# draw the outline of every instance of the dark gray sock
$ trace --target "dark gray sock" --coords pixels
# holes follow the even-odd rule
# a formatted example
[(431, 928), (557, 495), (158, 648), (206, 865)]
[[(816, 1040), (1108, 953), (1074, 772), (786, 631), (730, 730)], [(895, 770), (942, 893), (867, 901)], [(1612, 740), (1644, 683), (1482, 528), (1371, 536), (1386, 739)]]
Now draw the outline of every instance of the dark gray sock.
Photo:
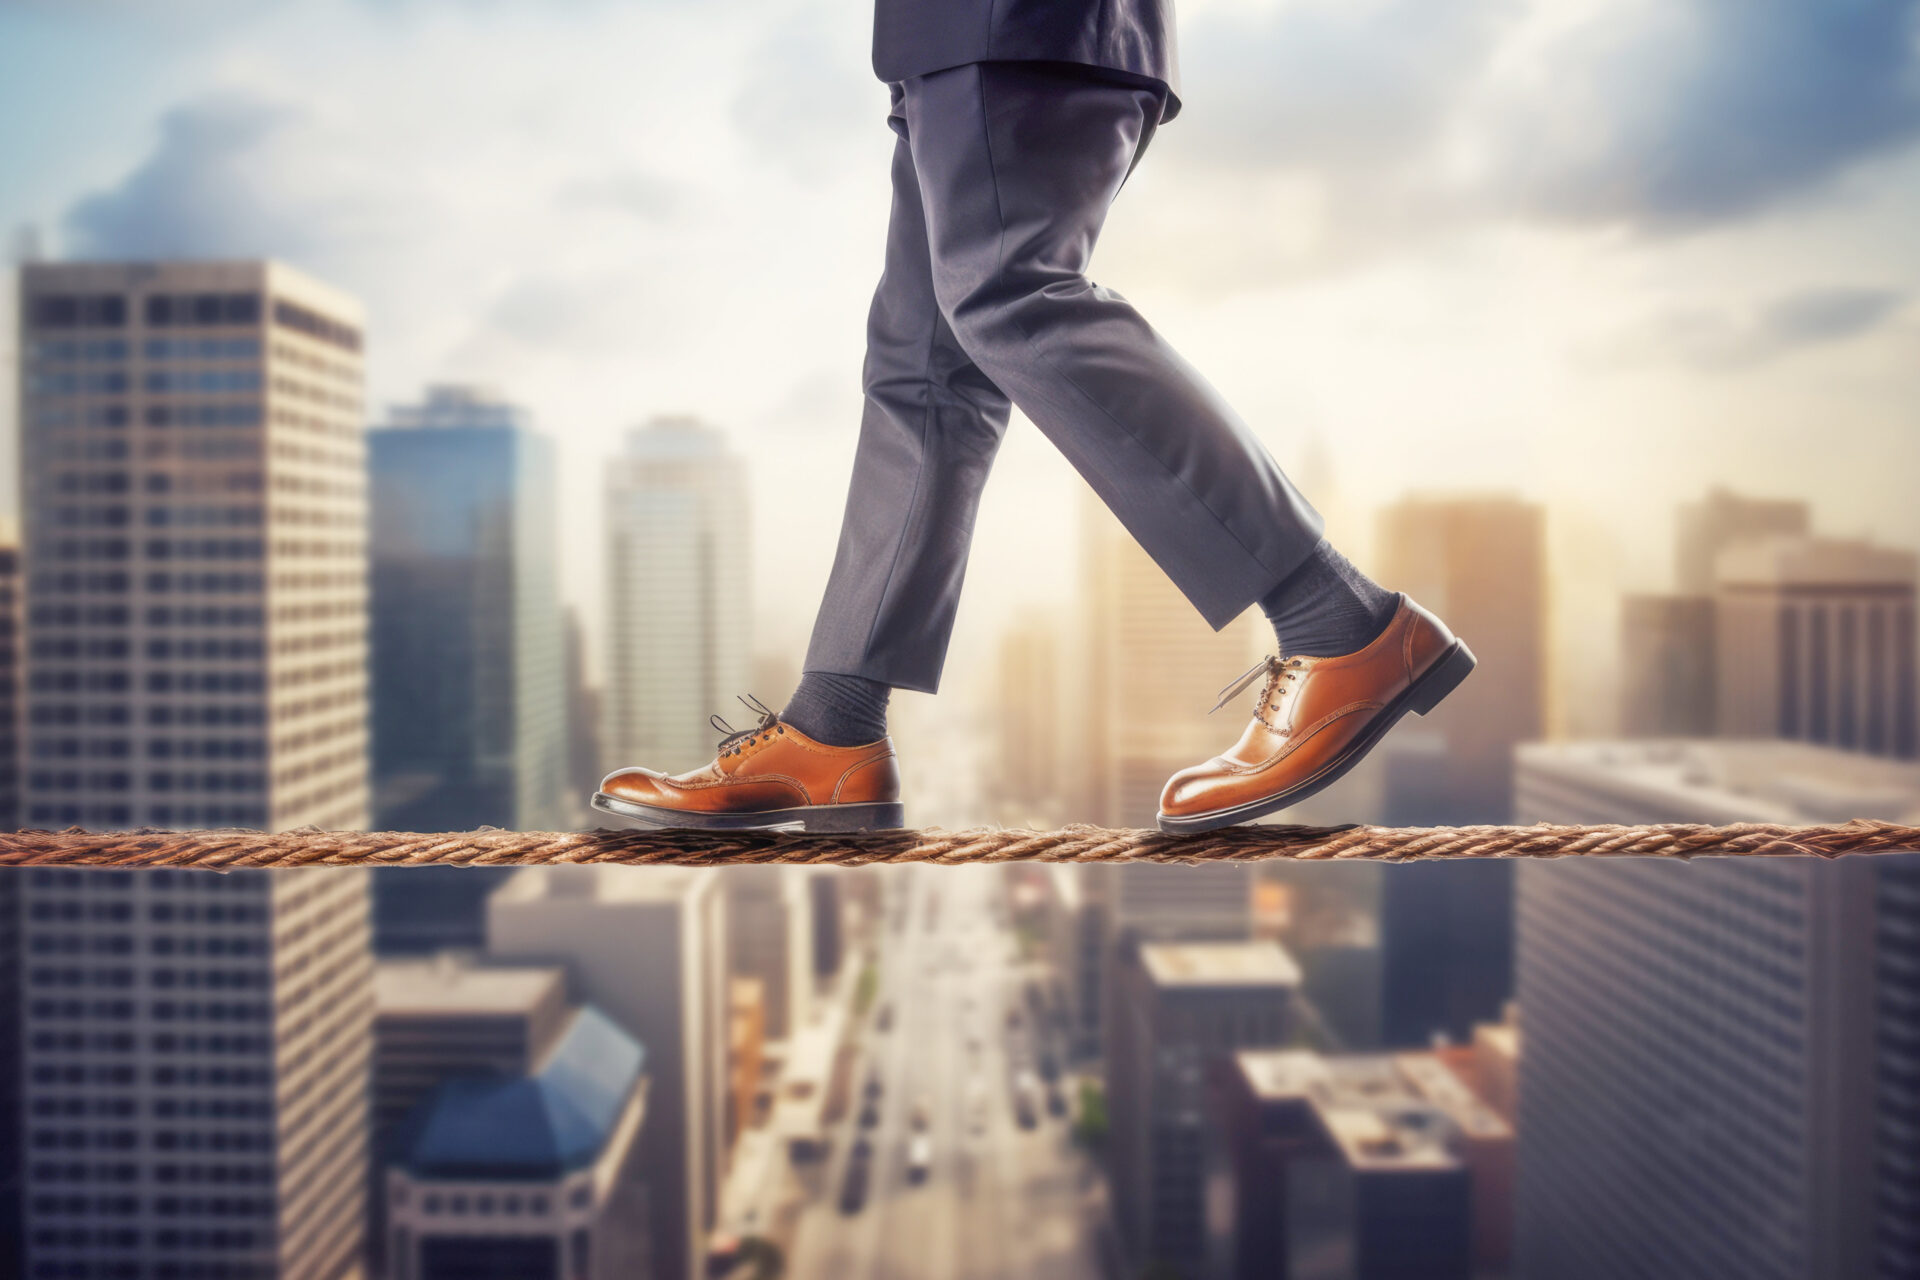
[(1261, 608), (1274, 627), (1282, 655), (1328, 657), (1354, 653), (1381, 635), (1397, 609), (1399, 597), (1368, 578), (1324, 540), (1307, 560), (1260, 601)]
[(891, 691), (890, 685), (860, 677), (822, 672), (806, 672), (779, 718), (810, 738), (829, 746), (850, 747), (873, 742), (887, 736), (887, 709)]

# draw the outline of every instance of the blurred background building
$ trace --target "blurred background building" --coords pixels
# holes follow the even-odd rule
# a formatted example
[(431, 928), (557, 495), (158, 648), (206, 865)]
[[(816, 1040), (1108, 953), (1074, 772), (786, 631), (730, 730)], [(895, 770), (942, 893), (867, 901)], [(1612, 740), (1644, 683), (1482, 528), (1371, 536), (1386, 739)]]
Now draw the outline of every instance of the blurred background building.
[(497, 891), (488, 902), (488, 952), (499, 961), (557, 964), (567, 970), (572, 998), (593, 1004), (646, 1050), (649, 1120), (636, 1147), (637, 1175), (647, 1185), (649, 1273), (658, 1280), (699, 1280), (704, 1275), (710, 1234), (716, 1226), (725, 1155), (729, 1022), (724, 897), (716, 872), (707, 870), (566, 866), (522, 870)]
[[(1920, 1050), (1912, 1015), (1920, 1005), (1913, 890), (1919, 854), (1830, 863), (1817, 859), (1572, 859), (1520, 869), (1518, 988), (1526, 1035), (1519, 1096), (1518, 1265), (1523, 1276), (1780, 1277), (1907, 1276), (1920, 1267), (1912, 1117), (1920, 1100)], [(1537, 744), (1521, 751), (1518, 816), (1526, 822), (1824, 822), (1909, 816), (1920, 809), (1920, 766), (1796, 743), (1697, 741)]]
[(374, 715), (375, 823), (384, 830), (468, 830), (480, 825), (540, 831), (560, 827), (567, 784), (564, 625), (557, 593), (556, 499), (551, 445), (523, 410), (478, 387), (436, 386), (420, 405), (394, 407), (385, 426), (368, 434)]
[(746, 691), (752, 653), (748, 535), (751, 518), (745, 463), (718, 430), (689, 417), (662, 417), (629, 433), (624, 452), (610, 462), (606, 480), (608, 608), (606, 758), (612, 768), (636, 763), (675, 772), (696, 767), (711, 757), (715, 738), (707, 718), (717, 713), (744, 722), (735, 698)]
[[(371, 664), (376, 828), (393, 830), (558, 829), (571, 825), (564, 629), (557, 592), (556, 502), (551, 445), (524, 411), (477, 387), (437, 386), (418, 405), (393, 408), (386, 426), (368, 435), (371, 494)], [(484, 897), (511, 869), (411, 868), (375, 872), (375, 946), (384, 954), (402, 954), (484, 944)]]

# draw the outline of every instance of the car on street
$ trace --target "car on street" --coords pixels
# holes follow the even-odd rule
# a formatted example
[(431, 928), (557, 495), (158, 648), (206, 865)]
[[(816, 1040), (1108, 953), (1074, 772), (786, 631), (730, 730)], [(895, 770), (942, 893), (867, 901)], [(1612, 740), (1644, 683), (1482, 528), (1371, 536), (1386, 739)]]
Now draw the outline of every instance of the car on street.
[(933, 1150), (931, 1136), (923, 1132), (913, 1135), (908, 1144), (907, 1155), (907, 1172), (909, 1181), (916, 1184), (925, 1181), (931, 1170)]
[(868, 1101), (863, 1106), (859, 1114), (858, 1120), (859, 1126), (863, 1129), (875, 1128), (880, 1122), (880, 1111), (878, 1105), (872, 1101)]
[(865, 1205), (871, 1180), (872, 1144), (863, 1137), (856, 1142), (851, 1150), (844, 1175), (839, 1204), (842, 1214), (851, 1216), (858, 1213)]

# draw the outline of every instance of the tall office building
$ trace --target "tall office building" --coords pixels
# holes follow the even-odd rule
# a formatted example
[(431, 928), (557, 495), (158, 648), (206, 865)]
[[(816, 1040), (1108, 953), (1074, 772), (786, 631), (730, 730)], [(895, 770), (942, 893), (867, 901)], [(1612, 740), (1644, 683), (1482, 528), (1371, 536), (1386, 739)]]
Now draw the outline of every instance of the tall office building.
[(696, 767), (712, 756), (715, 739), (708, 717), (718, 713), (738, 726), (744, 722), (736, 697), (746, 692), (751, 663), (749, 541), (750, 510), (745, 462), (728, 448), (724, 434), (693, 419), (668, 417), (628, 433), (624, 452), (610, 462), (605, 485), (608, 541), (607, 762), (612, 768), (635, 764), (677, 771)]
[(1125, 989), (1110, 1036), (1107, 1069), (1110, 1124), (1108, 1165), (1116, 1221), (1135, 1269), (1158, 1263), (1190, 1276), (1203, 1273), (1209, 1250), (1206, 1180), (1211, 1160), (1208, 1112), (1210, 1079), (1239, 1049), (1283, 1046), (1293, 1034), (1299, 974), (1290, 957), (1274, 942), (1159, 943), (1143, 946), (1124, 976)]
[(21, 270), (24, 341), (21, 426), (26, 564), (25, 821), (35, 826), (357, 828), (367, 823), (366, 563), (360, 309), (353, 299), (274, 262), (31, 264)]
[[(526, 831), (561, 828), (568, 785), (563, 623), (557, 594), (556, 503), (552, 445), (524, 411), (476, 387), (431, 387), (423, 404), (394, 408), (387, 426), (370, 434), (373, 758), (376, 824), (383, 829), (422, 831), (466, 830), (485, 825)], [(396, 955), (484, 945), (484, 897), (512, 872), (506, 868), (393, 868), (375, 872), (375, 945), (381, 954)]]
[[(1519, 883), (1518, 993), (1526, 1035), (1518, 1103), (1517, 1262), (1520, 1274), (1582, 1280), (1629, 1276), (1675, 1280), (1739, 1275), (1764, 1280), (1909, 1277), (1920, 1272), (1911, 1119), (1920, 1100), (1920, 1052), (1910, 1015), (1920, 1002), (1911, 897), (1916, 854), (1873, 859), (1571, 860), (1522, 868)], [(1826, 822), (1858, 817), (1899, 821), (1920, 809), (1920, 766), (1791, 742), (1536, 743), (1520, 753), (1518, 818), (1559, 822)]]
[(17, 870), (0, 873), (0, 1275), (22, 1275), (22, 1182), (24, 1163), (22, 1093), (21, 980), (21, 902), (24, 874)]
[(564, 667), (568, 733), (566, 763), (569, 790), (566, 823), (570, 827), (586, 822), (590, 816), (587, 805), (606, 772), (601, 766), (603, 691), (588, 684), (583, 633), (577, 608), (567, 606), (563, 615)]
[(367, 1170), (367, 1081), (373, 1013), (365, 876), (350, 869), (231, 872), (33, 870), (24, 875), (23, 1062), (26, 1240), (25, 1276), (40, 1280), (69, 1276), (254, 1277), (260, 1280), (333, 1280), (360, 1274)]
[(1074, 727), (1078, 776), (1067, 781), (1077, 794), (1072, 810), (1078, 820), (1113, 826), (1152, 826), (1162, 788), (1171, 773), (1215, 755), (1238, 728), (1206, 716), (1215, 692), (1244, 671), (1271, 638), (1254, 610), (1216, 634), (1090, 491), (1083, 495), (1081, 530), (1081, 645), (1075, 661), (1081, 683)]
[[(1511, 769), (1514, 745), (1540, 737), (1544, 726), (1546, 631), (1545, 520), (1541, 507), (1511, 497), (1409, 497), (1381, 513), (1381, 577), (1436, 612), (1473, 648), (1481, 662), (1471, 679), (1430, 716), (1403, 728), (1382, 746), (1386, 823), (1396, 825), (1506, 822), (1512, 811)], [(1381, 1023), (1389, 1045), (1421, 1045), (1437, 1032), (1464, 1038), (1475, 1023), (1495, 1018), (1512, 991), (1512, 867), (1503, 861), (1465, 864), (1413, 864), (1384, 868), (1381, 891)]]
[(368, 434), (371, 521), (373, 742), (377, 823), (384, 829), (442, 831), (488, 825), (521, 830), (554, 829), (568, 785), (563, 620), (558, 596), (557, 517), (553, 448), (524, 411), (479, 388), (437, 385), (419, 406), (395, 407), (385, 427)]
[(1733, 737), (1777, 737), (1902, 758), (1916, 755), (1916, 555), (1859, 541), (1790, 537), (1739, 544), (1719, 556), (1716, 582), (1718, 702), (1721, 734)]
[[(1063, 680), (1061, 631), (1050, 614), (1033, 610), (1018, 620), (1001, 638), (995, 675), (993, 721), (997, 744), (990, 796), (1008, 823), (1048, 826), (1067, 814), (1066, 744), (1076, 717), (1069, 705), (1071, 690)], [(1087, 820), (1078, 813), (1069, 815), (1075, 820)]]
[(1708, 595), (1633, 594), (1622, 600), (1621, 635), (1622, 680), (1620, 726), (1622, 735), (1636, 738), (1713, 736), (1717, 726), (1714, 600)]
[(1681, 505), (1677, 515), (1674, 550), (1674, 589), (1681, 595), (1701, 596), (1711, 594), (1716, 584), (1718, 559), (1723, 552), (1741, 543), (1781, 536), (1806, 536), (1810, 531), (1810, 510), (1804, 500), (1753, 498), (1716, 487), (1698, 501)]
[(767, 1040), (787, 1041), (808, 1020), (814, 986), (812, 900), (808, 873), (800, 868), (762, 865), (729, 867), (721, 881), (726, 907), (726, 933), (731, 975), (759, 982), (762, 1007), (762, 1029)]
[(0, 833), (18, 829), (21, 824), (19, 767), (20, 763), (21, 594), (22, 579), (20, 549), (16, 546), (0, 546)]
[(523, 870), (493, 895), (488, 904), (488, 950), (495, 959), (558, 963), (568, 970), (574, 997), (590, 1001), (646, 1048), (650, 1091), (636, 1169), (648, 1188), (652, 1280), (697, 1280), (705, 1275), (707, 1239), (715, 1223), (724, 1152), (728, 1036), (725, 920), (722, 888), (712, 870), (564, 866)]

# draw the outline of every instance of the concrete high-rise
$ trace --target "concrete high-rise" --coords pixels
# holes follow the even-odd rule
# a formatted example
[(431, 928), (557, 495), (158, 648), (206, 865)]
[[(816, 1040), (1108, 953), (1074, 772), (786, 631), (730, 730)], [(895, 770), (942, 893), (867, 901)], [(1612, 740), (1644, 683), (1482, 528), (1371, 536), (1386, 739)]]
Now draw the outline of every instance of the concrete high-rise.
[(1795, 499), (1753, 498), (1716, 487), (1696, 502), (1684, 503), (1677, 513), (1674, 550), (1674, 589), (1682, 595), (1700, 596), (1712, 593), (1717, 579), (1717, 566), (1721, 553), (1744, 542), (1783, 536), (1805, 536), (1811, 531), (1809, 504)]
[(246, 1276), (269, 1280), (335, 1280), (360, 1274), (367, 1171), (367, 1086), (373, 1012), (365, 875), (352, 869), (231, 872), (33, 870), (23, 876), (22, 1050), (27, 1276)]
[(745, 462), (728, 448), (724, 434), (691, 418), (666, 417), (628, 433), (624, 450), (607, 465), (606, 496), (609, 643), (606, 666), (606, 762), (612, 767), (635, 765), (677, 771), (696, 767), (712, 756), (715, 737), (708, 724), (715, 713), (742, 724), (737, 697), (746, 692), (751, 667), (749, 530), (751, 517)]
[(1159, 1262), (1187, 1275), (1200, 1274), (1209, 1254), (1205, 1175), (1211, 1163), (1208, 1109), (1210, 1079), (1239, 1049), (1281, 1047), (1293, 1036), (1298, 972), (1290, 957), (1274, 942), (1154, 943), (1142, 947), (1120, 981), (1125, 985), (1108, 1040), (1109, 1173), (1116, 1221), (1135, 1270)]
[[(477, 387), (436, 386), (419, 405), (394, 407), (384, 428), (370, 432), (372, 757), (376, 824), (383, 829), (422, 831), (466, 830), (485, 825), (526, 831), (562, 828), (568, 788), (563, 623), (557, 592), (556, 497), (552, 446), (525, 411)], [(511, 873), (505, 868), (393, 868), (374, 873), (375, 945), (383, 955), (416, 954), (484, 945), (484, 897)]]
[(383, 830), (465, 830), (482, 825), (533, 831), (557, 828), (568, 783), (563, 621), (558, 595), (557, 514), (553, 448), (527, 412), (480, 388), (436, 385), (419, 405), (394, 407), (385, 426), (368, 434), (371, 519), (373, 744), (376, 821)]
[(26, 635), (24, 821), (36, 826), (358, 828), (368, 821), (365, 490), (360, 306), (347, 296), (275, 262), (31, 263), (20, 271), (24, 353), (21, 406)]
[(1714, 600), (1706, 595), (1633, 594), (1622, 600), (1621, 631), (1622, 682), (1620, 724), (1623, 737), (1711, 737), (1717, 728)]
[(1206, 716), (1213, 694), (1245, 670), (1271, 636), (1255, 610), (1214, 633), (1153, 561), (1089, 491), (1084, 497), (1081, 522), (1081, 639), (1074, 660), (1081, 691), (1073, 697), (1076, 776), (1062, 780), (1075, 791), (1074, 820), (1119, 827), (1152, 825), (1163, 785), (1175, 771), (1215, 755), (1235, 729)]
[[(1517, 1270), (1564, 1280), (1697, 1280), (1732, 1275), (1774, 1280), (1912, 1276), (1920, 1271), (1911, 1119), (1920, 1103), (1920, 1048), (1910, 1017), (1920, 1002), (1920, 957), (1911, 914), (1917, 854), (1873, 859), (1578, 859), (1523, 867), (1519, 878), (1518, 997), (1525, 1030), (1518, 1103)], [(1794, 743), (1708, 741), (1533, 744), (1520, 752), (1518, 819), (1576, 823), (1901, 821), (1920, 809), (1920, 766)]]
[(18, 545), (0, 545), (0, 833), (20, 827), (20, 768), (21, 616), (22, 565)]
[(786, 1041), (808, 1020), (815, 985), (813, 963), (813, 900), (808, 873), (801, 868), (774, 866), (743, 866), (728, 868), (721, 881), (726, 903), (726, 931), (731, 975), (759, 982), (765, 1038)]
[[(1544, 728), (1546, 641), (1545, 515), (1539, 506), (1512, 497), (1409, 497), (1382, 512), (1380, 578), (1434, 610), (1476, 651), (1481, 663), (1467, 683), (1432, 715), (1403, 727), (1381, 747), (1386, 823), (1394, 825), (1506, 822), (1512, 811), (1512, 755), (1516, 744), (1539, 738)], [(1437, 1031), (1464, 1038), (1475, 1023), (1495, 1018), (1512, 990), (1512, 867), (1504, 862), (1397, 865), (1383, 869), (1380, 906), (1382, 1034), (1389, 1045), (1422, 1045)]]
[(1916, 555), (1864, 542), (1788, 536), (1743, 543), (1720, 554), (1715, 585), (1719, 732), (1729, 737), (1779, 737), (1906, 759), (1916, 755)]
[(705, 1273), (708, 1234), (714, 1229), (724, 1153), (728, 1040), (727, 946), (722, 888), (714, 871), (580, 865), (523, 870), (494, 893), (488, 903), (488, 951), (498, 960), (557, 963), (568, 969), (573, 995), (598, 1007), (646, 1048), (650, 1095), (635, 1167), (648, 1188), (652, 1280), (699, 1280)]

